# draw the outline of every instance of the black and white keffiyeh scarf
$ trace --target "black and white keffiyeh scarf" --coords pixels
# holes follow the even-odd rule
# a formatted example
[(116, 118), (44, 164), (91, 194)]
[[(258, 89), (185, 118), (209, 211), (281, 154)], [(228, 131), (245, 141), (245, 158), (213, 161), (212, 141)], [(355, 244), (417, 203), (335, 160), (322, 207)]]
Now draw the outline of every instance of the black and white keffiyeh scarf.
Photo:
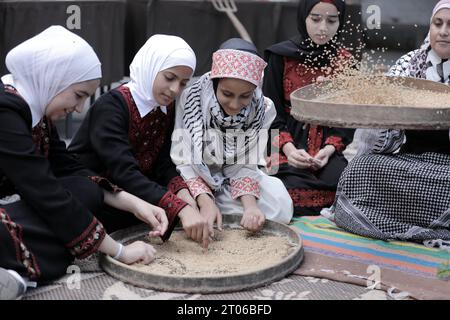
[(388, 74), (390, 76), (401, 76), (425, 79), (446, 84), (450, 84), (450, 60), (440, 58), (431, 47), (429, 38), (428, 36), (421, 48), (413, 51), (400, 58), (390, 70)]
[(190, 141), (191, 158), (191, 162), (197, 170), (195, 171), (204, 172), (207, 170), (207, 164), (234, 164), (243, 159), (253, 147), (257, 144), (258, 134), (265, 123), (265, 103), (262, 91), (258, 86), (255, 90), (250, 104), (242, 109), (237, 115), (232, 116), (226, 115), (217, 100), (214, 90), (213, 80), (210, 77), (210, 73), (206, 73), (195, 83), (189, 89), (184, 107), (183, 122), (185, 134), (189, 134), (189, 138), (183, 141)]
[[(410, 52), (400, 58), (392, 68), (388, 71), (388, 76), (410, 77), (429, 80), (450, 85), (450, 61), (446, 59), (442, 59), (432, 50), (428, 36), (421, 48)], [(358, 129), (356, 134), (361, 138), (360, 144), (358, 147), (358, 156), (368, 152), (383, 153), (391, 153), (400, 148), (405, 141), (404, 130), (382, 129)]]

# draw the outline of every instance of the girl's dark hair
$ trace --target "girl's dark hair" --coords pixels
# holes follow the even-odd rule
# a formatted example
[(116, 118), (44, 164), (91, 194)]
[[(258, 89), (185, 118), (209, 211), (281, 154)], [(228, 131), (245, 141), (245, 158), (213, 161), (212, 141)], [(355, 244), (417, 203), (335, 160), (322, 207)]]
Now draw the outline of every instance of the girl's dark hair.
[(257, 49), (255, 45), (243, 39), (239, 38), (231, 38), (220, 45), (219, 50), (222, 49), (231, 49), (249, 52), (260, 57), (260, 56)]

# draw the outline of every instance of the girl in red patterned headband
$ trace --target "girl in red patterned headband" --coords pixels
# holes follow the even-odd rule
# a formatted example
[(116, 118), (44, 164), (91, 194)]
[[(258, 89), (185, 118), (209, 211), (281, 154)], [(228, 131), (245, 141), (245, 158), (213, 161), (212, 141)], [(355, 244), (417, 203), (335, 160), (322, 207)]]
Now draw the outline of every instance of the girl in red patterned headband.
[(313, 83), (318, 79), (335, 74), (353, 59), (351, 54), (339, 45), (339, 32), (344, 24), (345, 12), (345, 2), (341, 0), (300, 0), (298, 8), (298, 36), (270, 47), (266, 51), (267, 68), (263, 86), (264, 93), (274, 101), (277, 111), (277, 116), (272, 125), (272, 129), (278, 130), (279, 134), (274, 133), (271, 139), (273, 151), (270, 162), (271, 170), (281, 179), (287, 188), (294, 202), (295, 215), (317, 215), (321, 209), (333, 203), (339, 177), (347, 162), (342, 153), (353, 138), (353, 130), (314, 126), (299, 122), (290, 115), (291, 107), (290, 94), (297, 89)]
[(263, 153), (267, 140), (263, 138), (275, 116), (275, 111), (272, 101), (263, 96), (261, 88), (263, 73), (266, 63), (258, 55), (254, 45), (241, 39), (229, 39), (213, 55), (212, 70), (204, 75), (183, 93), (177, 104), (177, 113), (171, 153), (172, 159), (181, 175), (185, 179), (192, 195), (196, 200), (201, 214), (208, 218), (209, 230), (212, 237), (214, 221), (221, 228), (222, 214), (243, 214), (241, 225), (248, 230), (257, 231), (263, 227), (266, 218), (283, 223), (288, 223), (292, 216), (292, 202), (281, 181), (276, 178), (267, 176), (258, 167), (264, 160)]

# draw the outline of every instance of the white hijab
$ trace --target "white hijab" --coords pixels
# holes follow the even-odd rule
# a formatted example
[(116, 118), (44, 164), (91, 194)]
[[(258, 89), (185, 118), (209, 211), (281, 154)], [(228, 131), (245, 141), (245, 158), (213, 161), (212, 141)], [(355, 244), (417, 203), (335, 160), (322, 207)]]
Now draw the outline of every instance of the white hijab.
[[(143, 117), (159, 106), (153, 95), (153, 84), (158, 72), (170, 68), (177, 66), (189, 66), (194, 72), (196, 65), (196, 57), (194, 52), (188, 44), (180, 37), (167, 35), (154, 35), (148, 39), (144, 45), (138, 52), (134, 58), (130, 66), (130, 75), (131, 81), (126, 86), (130, 88), (131, 93), (141, 116)], [(161, 106), (161, 110), (166, 113), (166, 106)]]
[(442, 0), (438, 2), (434, 8), (430, 19), (430, 23), (431, 23), (433, 19), (437, 12), (441, 10), (442, 9), (450, 9), (450, 1), (448, 0)]
[[(437, 55), (433, 49), (431, 49), (428, 54), (426, 62), (430, 67), (426, 71), (426, 79), (438, 82), (441, 82), (442, 77), (446, 83), (450, 77), (450, 60), (443, 62), (441, 58)], [(437, 12), (443, 9), (450, 9), (450, 0), (441, 0), (435, 7), (433, 11), (432, 15), (430, 19), (430, 23), (432, 23), (433, 19)], [(430, 46), (430, 35), (429, 33), (422, 48), (425, 49)], [(439, 71), (438, 73), (438, 68), (441, 69), (441, 75)], [(442, 64), (442, 66), (439, 65)]]
[(101, 78), (101, 64), (92, 47), (82, 38), (60, 26), (51, 26), (39, 34), (18, 45), (9, 52), (6, 57), (6, 66), (11, 73), (1, 77), (2, 83), (14, 86), (28, 104), (31, 110), (33, 127), (41, 120), (50, 101), (58, 94), (73, 84), (85, 81)]

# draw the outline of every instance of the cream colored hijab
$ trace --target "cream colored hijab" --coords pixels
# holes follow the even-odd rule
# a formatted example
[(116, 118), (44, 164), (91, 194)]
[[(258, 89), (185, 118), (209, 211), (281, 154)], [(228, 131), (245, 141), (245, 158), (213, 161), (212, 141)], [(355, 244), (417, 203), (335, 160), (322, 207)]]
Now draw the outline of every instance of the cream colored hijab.
[(31, 110), (33, 127), (41, 120), (45, 113), (45, 109), (53, 98), (72, 84), (101, 78), (101, 64), (92, 47), (82, 38), (60, 26), (51, 26), (42, 32), (13, 48), (6, 56), (6, 65), (10, 73), (1, 78), (2, 82), (14, 86), (28, 104)]

